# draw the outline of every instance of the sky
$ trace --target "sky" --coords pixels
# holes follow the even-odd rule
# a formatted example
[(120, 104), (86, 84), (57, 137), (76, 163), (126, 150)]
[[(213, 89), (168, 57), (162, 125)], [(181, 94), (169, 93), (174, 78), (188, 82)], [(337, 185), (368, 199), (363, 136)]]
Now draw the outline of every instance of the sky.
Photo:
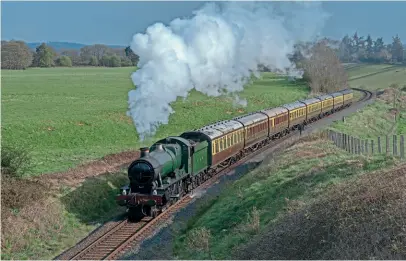
[[(2, 40), (18, 39), (28, 42), (38, 42), (59, 41), (92, 44), (96, 43), (126, 45), (130, 43), (134, 34), (144, 32), (147, 27), (156, 22), (168, 23), (175, 18), (191, 16), (193, 11), (201, 6), (204, 2), (191, 1), (179, 2), (63, 2), (9, 2), (1, 1), (1, 36)], [(402, 41), (406, 44), (406, 29), (404, 17), (406, 13), (406, 2), (331, 2), (323, 2), (323, 7), (331, 16), (325, 25), (322, 35), (338, 39), (348, 33), (352, 34), (357, 30), (360, 36), (370, 34), (374, 38), (384, 36), (384, 41), (389, 42), (394, 35), (398, 34)]]

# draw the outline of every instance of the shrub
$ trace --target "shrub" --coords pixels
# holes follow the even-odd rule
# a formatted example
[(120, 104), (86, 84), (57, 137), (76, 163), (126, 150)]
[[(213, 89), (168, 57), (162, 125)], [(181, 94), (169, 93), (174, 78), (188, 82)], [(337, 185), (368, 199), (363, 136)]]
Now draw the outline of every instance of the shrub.
[(70, 58), (71, 57), (66, 56), (62, 56), (58, 58), (57, 62), (59, 66), (68, 67), (72, 67), (72, 62)]
[(28, 151), (24, 148), (16, 146), (2, 145), (1, 152), (1, 160), (2, 174), (7, 176), (19, 178), (23, 176), (25, 171), (31, 166), (31, 158), (29, 155)]

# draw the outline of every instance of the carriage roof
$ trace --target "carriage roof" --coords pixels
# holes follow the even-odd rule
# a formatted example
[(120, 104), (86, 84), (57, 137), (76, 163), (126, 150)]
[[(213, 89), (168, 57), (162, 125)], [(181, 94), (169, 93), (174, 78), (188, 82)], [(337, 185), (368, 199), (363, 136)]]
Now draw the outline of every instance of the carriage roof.
[(333, 96), (332, 96), (328, 94), (329, 95), (322, 95), (315, 97), (323, 101), (329, 99), (333, 98)]
[(310, 98), (308, 99), (300, 100), (300, 102), (305, 103), (303, 104), (309, 105), (320, 102), (320, 100), (315, 98)]
[(202, 127), (202, 128), (195, 130), (196, 132), (200, 132), (205, 134), (211, 138), (212, 139), (222, 136), (228, 133), (238, 129), (243, 128), (243, 126), (240, 122), (232, 120), (225, 120), (227, 121), (222, 121)]
[(288, 109), (289, 110), (293, 110), (298, 108), (305, 107), (305, 104), (302, 103), (298, 101), (292, 103), (281, 105), (284, 107)]
[(274, 117), (281, 114), (287, 113), (289, 111), (285, 108), (281, 107), (278, 107), (274, 108), (270, 108), (262, 110), (260, 111), (264, 113), (270, 117)]
[(232, 120), (235, 120), (240, 122), (245, 126), (246, 126), (257, 123), (258, 122), (263, 121), (268, 119), (267, 115), (264, 114), (260, 112), (255, 112), (250, 114), (237, 117)]
[(345, 89), (341, 91), (339, 91), (345, 95), (346, 94), (354, 93), (353, 92), (353, 90), (351, 89)]

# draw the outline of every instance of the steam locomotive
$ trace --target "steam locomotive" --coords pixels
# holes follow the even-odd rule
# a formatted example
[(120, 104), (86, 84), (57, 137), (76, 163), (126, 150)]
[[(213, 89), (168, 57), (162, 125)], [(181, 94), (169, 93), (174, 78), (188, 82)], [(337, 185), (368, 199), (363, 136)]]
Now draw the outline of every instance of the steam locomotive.
[(208, 125), (196, 130), (184, 132), (179, 136), (172, 136), (158, 141), (149, 148), (141, 148), (140, 158), (131, 163), (128, 169), (129, 184), (121, 188), (121, 194), (116, 197), (117, 204), (127, 207), (129, 220), (138, 220), (146, 216), (154, 217), (205, 181), (223, 169), (256, 150), (266, 145), (272, 140), (277, 139), (296, 129), (315, 121), (351, 105), (353, 101), (353, 92), (350, 88), (341, 91), (308, 99), (298, 101), (275, 108), (269, 108), (242, 116)]

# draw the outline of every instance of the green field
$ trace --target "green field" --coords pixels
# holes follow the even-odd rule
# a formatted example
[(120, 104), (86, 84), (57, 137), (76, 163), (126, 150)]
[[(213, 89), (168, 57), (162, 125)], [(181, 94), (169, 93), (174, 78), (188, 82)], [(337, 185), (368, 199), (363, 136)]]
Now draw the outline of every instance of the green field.
[[(354, 135), (361, 138), (375, 138), (379, 136), (384, 136), (389, 134), (394, 123), (394, 118), (390, 111), (394, 104), (390, 101), (392, 97), (378, 98), (375, 103), (369, 105), (358, 113), (354, 114), (347, 118), (345, 123), (339, 122), (332, 125), (333, 129)], [(349, 83), (351, 87), (356, 87), (363, 88), (374, 91), (381, 90), (388, 88), (393, 84), (397, 84), (398, 88), (401, 89), (400, 95), (406, 98), (406, 89), (403, 88), (406, 86), (406, 67), (385, 65), (358, 65), (347, 70), (350, 77)], [(406, 134), (406, 108), (399, 100), (397, 104), (400, 114), (393, 134)]]
[(401, 86), (406, 85), (406, 66), (400, 66), (396, 67), (387, 65), (363, 65), (348, 70), (350, 81), (350, 87), (360, 87), (364, 86), (366, 89), (373, 90), (384, 89), (395, 83), (399, 84)]
[[(11, 144), (26, 147), (32, 154), (34, 165), (29, 174), (62, 171), (91, 159), (96, 159), (108, 154), (139, 148), (138, 136), (130, 118), (126, 116), (128, 91), (134, 88), (130, 76), (135, 68), (53, 68), (49, 69), (30, 69), (23, 71), (12, 71), (2, 70), (2, 143)], [(246, 88), (240, 96), (247, 99), (249, 105), (245, 108), (235, 108), (227, 97), (208, 97), (196, 92), (192, 93), (186, 101), (179, 99), (173, 106), (176, 113), (171, 115), (169, 124), (160, 127), (154, 138), (146, 143), (151, 143), (159, 138), (177, 134), (188, 129), (200, 127), (217, 120), (226, 119), (252, 111), (289, 102), (307, 95), (308, 89), (302, 85), (295, 84), (265, 73), (262, 78)]]

